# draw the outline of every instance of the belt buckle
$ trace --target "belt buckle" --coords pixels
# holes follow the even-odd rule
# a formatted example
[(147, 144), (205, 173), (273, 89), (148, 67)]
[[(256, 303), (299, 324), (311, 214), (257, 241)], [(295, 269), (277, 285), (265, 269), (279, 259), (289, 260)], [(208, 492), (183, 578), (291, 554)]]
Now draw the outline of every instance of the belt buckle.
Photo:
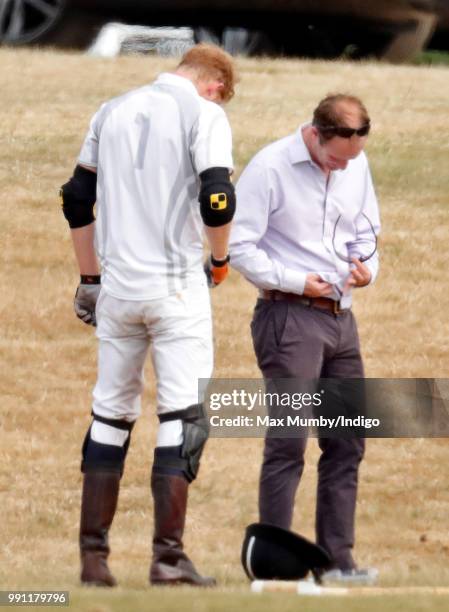
[(333, 314), (337, 315), (342, 313), (342, 309), (340, 308), (340, 304), (339, 300), (338, 302), (334, 300), (333, 303), (333, 309), (332, 307)]

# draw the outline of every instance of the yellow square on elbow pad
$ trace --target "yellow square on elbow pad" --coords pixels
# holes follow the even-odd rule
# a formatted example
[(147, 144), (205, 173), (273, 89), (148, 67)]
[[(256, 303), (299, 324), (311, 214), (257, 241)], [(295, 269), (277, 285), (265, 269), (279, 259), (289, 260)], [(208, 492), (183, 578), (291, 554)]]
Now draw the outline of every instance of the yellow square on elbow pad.
[(225, 193), (215, 193), (217, 194), (212, 194), (210, 197), (210, 205), (213, 210), (222, 210), (227, 208), (227, 197)]

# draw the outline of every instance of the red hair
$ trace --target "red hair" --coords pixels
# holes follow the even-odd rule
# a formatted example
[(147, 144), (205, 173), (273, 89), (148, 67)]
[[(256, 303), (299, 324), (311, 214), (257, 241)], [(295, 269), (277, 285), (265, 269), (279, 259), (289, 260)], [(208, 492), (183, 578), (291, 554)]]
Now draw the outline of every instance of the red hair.
[(185, 67), (195, 69), (198, 73), (199, 78), (210, 78), (219, 80), (224, 85), (220, 91), (220, 95), (223, 102), (227, 102), (233, 97), (236, 80), (236, 75), (233, 58), (226, 52), (216, 45), (204, 43), (199, 43), (185, 53), (178, 67)]

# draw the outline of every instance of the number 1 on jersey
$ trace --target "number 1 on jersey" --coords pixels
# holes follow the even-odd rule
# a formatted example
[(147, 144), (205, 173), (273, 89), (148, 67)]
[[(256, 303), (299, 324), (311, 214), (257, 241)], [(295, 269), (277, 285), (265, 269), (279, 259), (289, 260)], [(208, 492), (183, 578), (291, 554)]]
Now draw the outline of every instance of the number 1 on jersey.
[(137, 152), (135, 163), (135, 167), (138, 169), (143, 169), (144, 167), (146, 151), (150, 132), (150, 118), (142, 113), (138, 113), (135, 120), (136, 123), (141, 126), (141, 130)]

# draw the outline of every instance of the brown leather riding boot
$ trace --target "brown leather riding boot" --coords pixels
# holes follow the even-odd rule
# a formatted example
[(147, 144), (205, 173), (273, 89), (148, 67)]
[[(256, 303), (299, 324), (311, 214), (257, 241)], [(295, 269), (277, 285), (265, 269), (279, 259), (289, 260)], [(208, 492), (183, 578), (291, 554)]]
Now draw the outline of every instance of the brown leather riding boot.
[(213, 578), (201, 576), (196, 570), (193, 564), (183, 550), (182, 540), (184, 529), (187, 503), (188, 483), (182, 476), (166, 475), (158, 474), (153, 472), (151, 482), (152, 491), (154, 502), (154, 519), (153, 558), (150, 570), (150, 582), (154, 585), (164, 585), (187, 584), (204, 587), (215, 586), (216, 582)]
[(80, 542), (81, 566), (81, 582), (88, 585), (113, 587), (117, 584), (107, 565), (107, 560), (110, 550), (108, 543), (108, 532), (116, 510), (119, 490), (120, 474), (112, 472), (89, 472), (84, 474), (79, 542)]

